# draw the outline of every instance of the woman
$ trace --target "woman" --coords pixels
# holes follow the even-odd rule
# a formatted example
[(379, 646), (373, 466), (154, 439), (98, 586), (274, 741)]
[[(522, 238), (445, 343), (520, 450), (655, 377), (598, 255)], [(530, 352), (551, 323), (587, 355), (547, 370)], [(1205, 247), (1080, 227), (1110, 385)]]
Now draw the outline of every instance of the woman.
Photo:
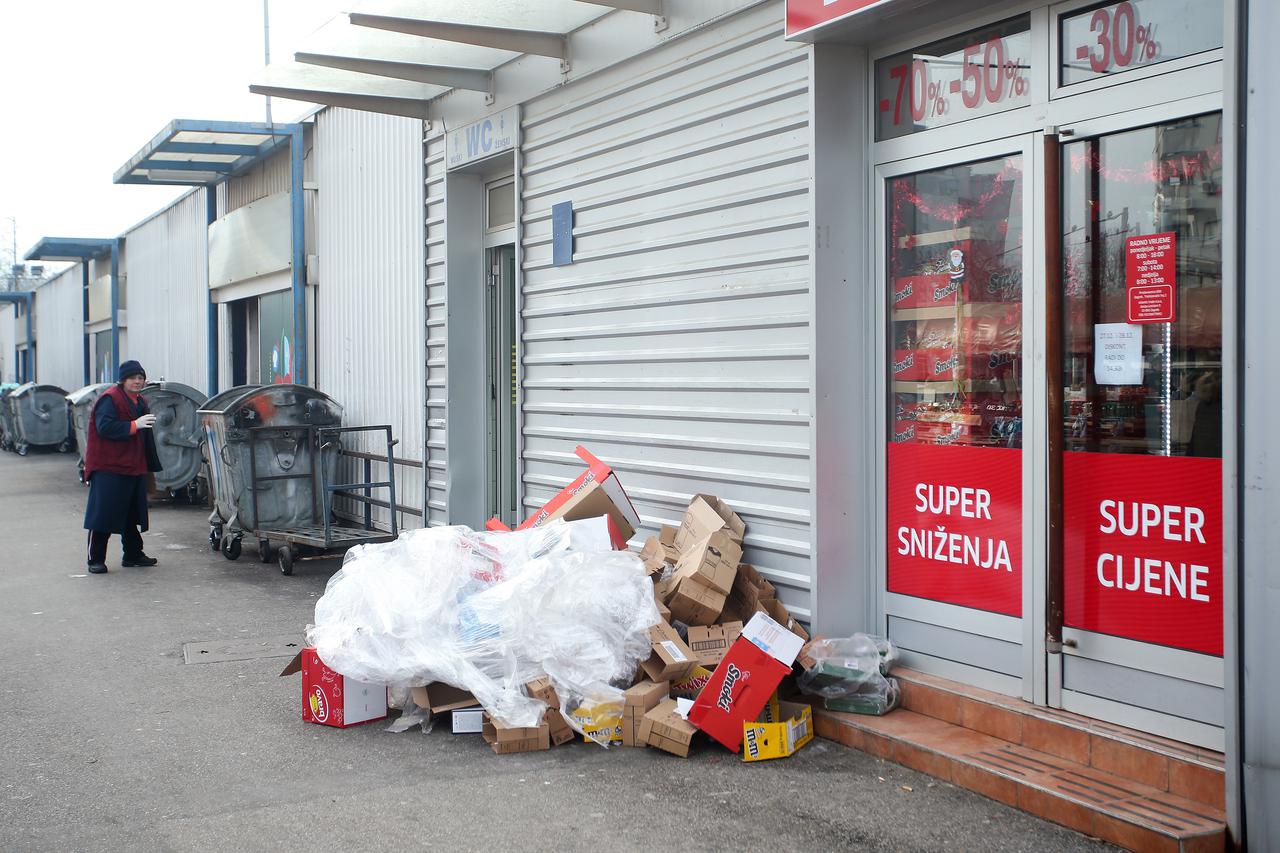
[(104, 393), (94, 405), (93, 416), (88, 422), (85, 473), (90, 489), (84, 524), (88, 534), (88, 573), (99, 574), (108, 572), (105, 562), (108, 542), (112, 533), (121, 534), (124, 567), (153, 566), (159, 561), (144, 554), (141, 532), (148, 530), (147, 474), (161, 469), (151, 430), (155, 420), (141, 394), (147, 376), (138, 361), (130, 360), (120, 365), (116, 385)]

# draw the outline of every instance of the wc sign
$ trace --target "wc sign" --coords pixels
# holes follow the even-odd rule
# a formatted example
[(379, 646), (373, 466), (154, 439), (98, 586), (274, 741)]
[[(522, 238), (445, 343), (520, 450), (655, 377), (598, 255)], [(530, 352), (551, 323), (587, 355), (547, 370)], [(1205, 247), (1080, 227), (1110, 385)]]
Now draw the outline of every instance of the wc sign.
[(519, 117), (518, 106), (507, 109), (446, 133), (446, 167), (451, 170), (494, 155), (515, 149), (518, 145)]

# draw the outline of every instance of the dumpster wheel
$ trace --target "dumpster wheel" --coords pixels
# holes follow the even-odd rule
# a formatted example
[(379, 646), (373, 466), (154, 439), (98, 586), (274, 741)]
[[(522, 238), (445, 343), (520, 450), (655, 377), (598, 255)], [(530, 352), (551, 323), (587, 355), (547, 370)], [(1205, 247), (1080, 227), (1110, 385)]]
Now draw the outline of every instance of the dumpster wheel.
[(268, 563), (272, 562), (270, 543), (268, 539), (258, 539), (258, 554), (259, 558), (262, 563)]
[(25, 457), (28, 453), (29, 449), (29, 445), (24, 442), (16, 445), (16, 453), (20, 456)]
[(222, 534), (221, 526), (211, 526), (209, 536), (209, 540), (211, 549), (215, 554), (221, 550)]
[(66, 453), (70, 451), (72, 447), (70, 440), (65, 440), (59, 444), (57, 448), (58, 452), (62, 453)]
[(282, 545), (277, 552), (277, 562), (282, 574), (286, 576), (292, 575), (293, 571), (294, 554), (292, 548), (288, 545)]
[(228, 535), (223, 537), (221, 545), (222, 554), (228, 560), (235, 561), (240, 557), (242, 550), (241, 536), (237, 535)]

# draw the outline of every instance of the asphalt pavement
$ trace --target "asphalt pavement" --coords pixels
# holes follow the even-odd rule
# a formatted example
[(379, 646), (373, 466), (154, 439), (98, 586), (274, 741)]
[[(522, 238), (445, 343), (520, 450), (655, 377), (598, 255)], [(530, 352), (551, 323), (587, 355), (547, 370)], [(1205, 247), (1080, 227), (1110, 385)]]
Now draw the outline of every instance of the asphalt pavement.
[[(278, 678), (291, 643), (299, 641), (338, 559), (301, 561), (290, 578), (258, 560), (252, 546), (234, 563), (208, 549), (207, 507), (153, 503), (146, 549), (161, 562), (154, 568), (121, 569), (118, 539), (112, 541), (106, 576), (85, 574), (84, 489), (76, 480), (75, 456), (32, 452), (26, 459), (0, 452), (0, 830), (0, 850), (148, 851), (295, 850), (310, 853), (405, 849), (611, 851), (669, 848), (684, 850), (1095, 851), (1113, 848), (953, 786), (820, 738), (789, 759), (753, 764), (706, 742), (687, 761), (655, 750), (609, 749), (581, 742), (544, 752), (499, 757), (476, 735), (453, 735), (446, 726), (391, 734), (381, 722), (340, 730), (302, 722), (300, 676)], [(245, 655), (274, 655), (234, 661), (187, 663), (183, 651), (188, 644)]]

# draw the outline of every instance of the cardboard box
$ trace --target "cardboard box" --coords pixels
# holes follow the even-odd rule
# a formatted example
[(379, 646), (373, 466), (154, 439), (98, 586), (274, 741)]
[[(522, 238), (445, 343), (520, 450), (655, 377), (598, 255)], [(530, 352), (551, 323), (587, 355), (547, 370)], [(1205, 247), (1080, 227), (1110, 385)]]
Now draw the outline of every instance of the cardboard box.
[(743, 759), (748, 762), (788, 757), (813, 739), (812, 711), (810, 706), (802, 703), (782, 702), (779, 707), (784, 719), (778, 722), (767, 722), (745, 723), (743, 735)]
[(688, 631), (687, 644), (703, 666), (714, 669), (723, 658), (732, 644), (741, 633), (743, 626), (742, 621), (734, 621), (710, 626), (691, 626)]
[(779, 692), (775, 690), (757, 718), (755, 722), (764, 723), (775, 723), (782, 721), (780, 707)]
[(891, 364), (892, 380), (897, 381), (919, 381), (924, 379), (924, 361), (919, 356), (919, 351), (912, 349), (894, 349)]
[(609, 702), (590, 706), (580, 706), (571, 712), (572, 719), (581, 729), (585, 738), (605, 746), (623, 743), (624, 733), (623, 723), (625, 706), (620, 703)]
[(949, 274), (943, 273), (895, 278), (891, 297), (892, 307), (898, 309), (951, 305), (955, 305), (955, 295), (953, 291), (948, 302), (946, 291), (951, 281)]
[[(640, 523), (640, 518), (611, 468), (579, 445), (574, 452), (589, 466), (572, 483), (547, 502), (543, 507), (518, 526), (520, 530), (539, 526), (555, 519), (576, 520), (608, 515), (615, 548), (624, 550)], [(491, 519), (485, 526), (491, 530), (509, 530), (499, 519)]]
[(479, 704), (475, 697), (468, 691), (440, 682), (434, 682), (425, 686), (412, 688), (411, 693), (414, 703), (434, 714), (475, 707)]
[(490, 744), (494, 752), (500, 754), (510, 754), (546, 750), (550, 749), (549, 726), (545, 719), (538, 727), (524, 728), (513, 728), (504, 726), (496, 722), (486, 712), (482, 728), (482, 735), (486, 743)]
[(706, 585), (727, 596), (733, 587), (742, 553), (741, 545), (732, 540), (726, 532), (718, 531), (698, 541), (682, 554), (676, 566), (675, 577), (679, 580), (696, 576)]
[(676, 712), (677, 704), (676, 699), (667, 699), (646, 713), (642, 719), (638, 735), (647, 745), (666, 751), (681, 757), (688, 757), (692, 741), (697, 731), (696, 727), (680, 717)]
[(786, 607), (777, 600), (773, 599), (763, 602), (764, 609), (772, 619), (783, 626), (801, 640), (803, 644), (810, 640), (809, 634), (799, 622), (792, 617)]
[(776, 598), (776, 591), (772, 584), (763, 578), (751, 564), (741, 563), (723, 615), (721, 620), (735, 620), (745, 622), (762, 609), (760, 601)]
[(682, 554), (696, 543), (713, 533), (724, 530), (732, 540), (740, 544), (745, 534), (745, 524), (725, 503), (715, 496), (700, 494), (694, 496), (685, 513), (675, 539), (675, 547)]
[(698, 665), (685, 679), (671, 682), (670, 694), (671, 698), (682, 698), (690, 700), (696, 699), (710, 679), (713, 673), (713, 668), (709, 668)]
[(456, 710), (451, 712), (451, 729), (454, 734), (475, 733), (482, 733), (485, 711), (480, 707)]
[(647, 742), (638, 738), (641, 721), (646, 713), (668, 699), (670, 688), (670, 682), (666, 681), (657, 682), (646, 680), (627, 689), (624, 693), (624, 705), (622, 725), (622, 744), (628, 747), (645, 747)]
[(312, 647), (305, 647), (281, 673), (282, 677), (302, 672), (302, 719), (308, 722), (342, 728), (387, 718), (387, 690), (385, 685), (368, 684), (349, 679), (326, 666)]
[(820, 635), (814, 635), (802, 648), (797, 658), (797, 664), (803, 669), (807, 671), (813, 668), (816, 664), (817, 660), (813, 655), (813, 645), (825, 639)]
[(747, 624), (695, 702), (689, 714), (689, 721), (735, 753), (739, 750), (744, 736), (743, 724), (755, 720), (784, 677), (790, 673), (792, 665), (803, 644), (800, 638), (765, 614), (757, 613)]
[(670, 625), (664, 622), (653, 626), (649, 630), (649, 635), (652, 645), (652, 655), (640, 665), (647, 676), (654, 681), (670, 681), (684, 679), (699, 663), (693, 652)]
[(675, 566), (681, 555), (675, 546), (676, 528), (668, 526), (662, 526), (658, 535), (649, 537), (644, 544), (640, 556), (650, 574), (654, 574), (662, 570), (664, 566)]
[(665, 601), (674, 619), (689, 625), (712, 625), (720, 618), (727, 600), (726, 595), (704, 583), (699, 576), (681, 578)]
[(549, 678), (543, 677), (526, 683), (525, 687), (530, 696), (544, 702), (548, 707), (545, 718), (548, 725), (551, 743), (555, 746), (559, 746), (574, 739), (575, 733), (560, 711), (560, 700)]

